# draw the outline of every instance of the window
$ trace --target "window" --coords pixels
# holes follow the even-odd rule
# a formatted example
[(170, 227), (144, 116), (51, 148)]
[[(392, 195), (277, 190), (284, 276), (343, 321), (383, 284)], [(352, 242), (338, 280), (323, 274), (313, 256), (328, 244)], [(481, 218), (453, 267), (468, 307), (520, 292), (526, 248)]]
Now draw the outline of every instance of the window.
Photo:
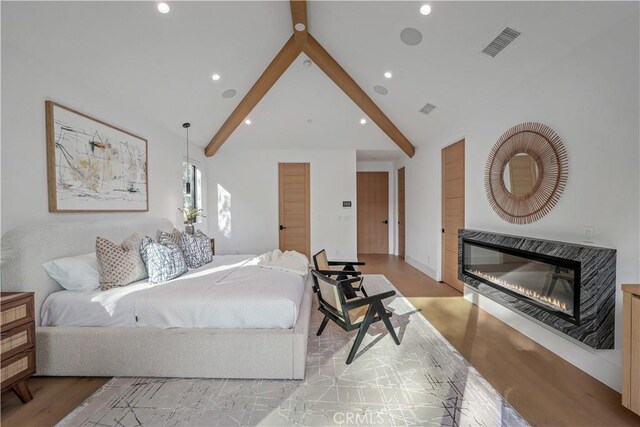
[[(202, 197), (201, 172), (195, 165), (185, 162), (183, 164), (183, 208), (189, 208), (194, 207), (198, 209), (202, 209)], [(199, 216), (197, 222), (201, 222), (201, 216)]]

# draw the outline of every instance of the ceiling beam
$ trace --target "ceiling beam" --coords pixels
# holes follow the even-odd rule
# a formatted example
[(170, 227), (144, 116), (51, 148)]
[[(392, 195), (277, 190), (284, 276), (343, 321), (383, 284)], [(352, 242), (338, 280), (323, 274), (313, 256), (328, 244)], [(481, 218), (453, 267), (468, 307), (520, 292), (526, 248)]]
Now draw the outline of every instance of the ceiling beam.
[(320, 44), (311, 34), (308, 34), (307, 43), (302, 46), (302, 49), (319, 68), (323, 70), (325, 74), (357, 104), (367, 116), (379, 126), (381, 130), (387, 134), (396, 145), (406, 153), (411, 158), (415, 153), (415, 148), (411, 143), (360, 87)]
[(295, 41), (292, 35), (265, 70), (211, 140), (205, 149), (205, 155), (209, 157), (215, 154), (222, 145), (239, 125), (243, 122), (253, 109), (288, 68), (301, 52), (301, 47)]
[[(302, 45), (307, 42), (308, 29), (307, 10), (307, 0), (290, 0), (290, 5), (292, 17), (292, 22), (295, 39), (297, 44)], [(302, 24), (305, 28), (297, 29), (296, 27), (297, 24)]]

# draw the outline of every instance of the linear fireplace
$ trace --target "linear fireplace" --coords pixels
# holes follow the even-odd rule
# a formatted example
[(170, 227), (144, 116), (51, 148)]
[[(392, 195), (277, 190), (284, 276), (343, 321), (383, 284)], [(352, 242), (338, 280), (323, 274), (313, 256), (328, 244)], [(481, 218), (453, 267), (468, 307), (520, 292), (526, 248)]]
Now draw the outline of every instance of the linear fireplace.
[(579, 324), (580, 286), (580, 263), (573, 261), (511, 248), (507, 248), (471, 240), (466, 238), (463, 243), (463, 274), (471, 276), (480, 281), (501, 291), (522, 299), (543, 310), (548, 311), (575, 324)]
[(595, 348), (613, 348), (614, 338), (615, 271), (616, 250), (600, 248), (471, 230), (459, 230), (459, 276), (462, 281), (484, 295), (515, 311), (521, 312)]

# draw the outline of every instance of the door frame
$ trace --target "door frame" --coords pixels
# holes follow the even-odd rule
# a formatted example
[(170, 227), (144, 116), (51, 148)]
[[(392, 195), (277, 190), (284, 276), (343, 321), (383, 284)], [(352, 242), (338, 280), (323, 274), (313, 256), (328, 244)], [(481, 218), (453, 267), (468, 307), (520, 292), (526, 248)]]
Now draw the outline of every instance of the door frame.
[[(394, 252), (404, 260), (406, 260), (406, 193), (406, 165), (396, 169), (396, 188), (395, 192), (396, 206), (396, 216), (395, 220), (396, 224), (395, 243), (395, 250)], [(404, 224), (404, 240), (403, 256), (400, 255), (400, 208), (400, 197), (399, 199), (400, 191), (400, 178), (399, 180), (401, 170), (403, 170), (404, 176), (404, 218), (403, 216)]]
[[(307, 234), (306, 243), (306, 249), (309, 259), (312, 255), (310, 250), (311, 244), (310, 210), (311, 187), (310, 189), (310, 170), (311, 164), (308, 162), (278, 162), (278, 208), (279, 212), (278, 221), (278, 227), (284, 223), (284, 189), (283, 185), (284, 181), (284, 164), (290, 164), (305, 165), (305, 188), (306, 192), (305, 205), (305, 225)], [(279, 248), (284, 247), (284, 230), (278, 230), (279, 240)]]
[[(444, 176), (445, 172), (444, 151), (445, 149), (462, 141), (464, 141), (463, 170), (465, 201), (466, 206), (466, 137), (462, 136), (453, 140), (454, 141), (440, 146), (441, 156), (439, 164), (440, 170), (440, 187), (439, 185), (441, 207), (440, 224), (438, 235), (440, 240), (439, 249), (439, 267), (436, 273), (439, 277), (436, 278), (440, 283), (444, 283), (444, 270), (446, 267), (444, 261), (445, 248), (444, 247), (445, 244), (444, 233), (441, 231), (444, 227), (445, 194), (444, 189)], [(464, 226), (466, 226), (466, 214), (464, 217)]]

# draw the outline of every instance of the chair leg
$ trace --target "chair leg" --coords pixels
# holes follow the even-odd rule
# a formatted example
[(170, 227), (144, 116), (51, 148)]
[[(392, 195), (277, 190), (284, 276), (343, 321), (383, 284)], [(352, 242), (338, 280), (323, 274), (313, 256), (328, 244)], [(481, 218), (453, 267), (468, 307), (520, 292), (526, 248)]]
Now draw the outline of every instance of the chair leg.
[(384, 323), (386, 327), (396, 344), (400, 346), (400, 342), (398, 338), (387, 314), (386, 310), (383, 305), (380, 303), (376, 305), (376, 309), (380, 318)]
[[(339, 286), (341, 286), (344, 294), (347, 299), (349, 299), (357, 297), (356, 291), (355, 290), (352, 285), (348, 284), (343, 284)], [(337, 280), (341, 280), (348, 279), (348, 277), (346, 276), (339, 276)]]
[(363, 297), (368, 297), (368, 295), (364, 287), (364, 286), (363, 282), (360, 286), (360, 292), (365, 296)]
[(347, 359), (346, 364), (351, 364), (363, 339), (366, 334), (368, 329), (372, 322), (375, 315), (375, 310), (373, 309), (373, 305), (370, 305), (367, 311), (364, 319), (359, 329), (354, 343), (349, 354)]
[(325, 328), (329, 320), (330, 319), (326, 316), (325, 316), (322, 322), (318, 331), (317, 332), (317, 336), (320, 336)]

